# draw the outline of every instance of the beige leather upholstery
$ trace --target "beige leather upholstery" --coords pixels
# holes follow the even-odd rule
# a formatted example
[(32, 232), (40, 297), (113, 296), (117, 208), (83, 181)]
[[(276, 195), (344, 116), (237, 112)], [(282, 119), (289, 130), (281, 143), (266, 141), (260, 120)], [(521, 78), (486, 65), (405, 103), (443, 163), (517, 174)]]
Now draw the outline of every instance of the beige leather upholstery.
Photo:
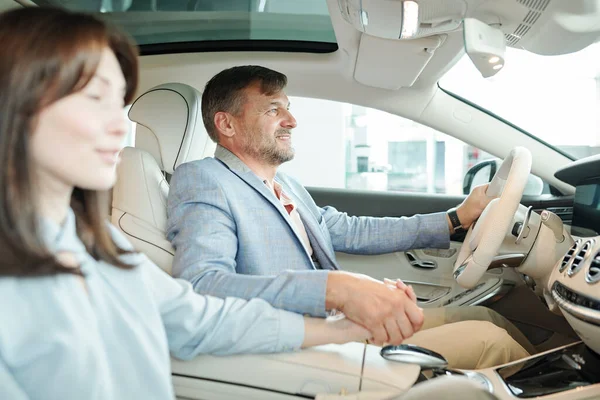
[(208, 136), (202, 122), (200, 106), (201, 102), (201, 94), (195, 89), (186, 85), (175, 83), (169, 83), (152, 88), (140, 96), (133, 104), (129, 112), (129, 118), (137, 124), (136, 128), (135, 147), (127, 147), (122, 151), (120, 163), (117, 170), (117, 182), (113, 190), (112, 211), (112, 221), (126, 236), (130, 240), (137, 250), (144, 253), (165, 271), (171, 274), (171, 266), (174, 250), (166, 238), (166, 204), (169, 187), (165, 176), (172, 173), (177, 166), (185, 162), (200, 159), (214, 154), (215, 145)]

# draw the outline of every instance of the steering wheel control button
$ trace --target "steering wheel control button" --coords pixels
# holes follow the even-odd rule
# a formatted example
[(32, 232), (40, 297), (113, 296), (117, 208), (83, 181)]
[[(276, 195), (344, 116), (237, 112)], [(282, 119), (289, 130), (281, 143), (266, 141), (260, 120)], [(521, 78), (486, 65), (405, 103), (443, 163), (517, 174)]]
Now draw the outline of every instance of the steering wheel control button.
[(517, 237), (520, 235), (523, 225), (523, 223), (521, 222), (516, 222), (513, 227), (511, 233), (513, 236)]
[[(527, 238), (530, 232), (529, 224), (529, 220), (530, 220), (533, 208), (531, 205), (527, 210), (524, 220), (520, 227), (517, 230), (517, 240), (516, 238), (515, 244), (519, 244), (524, 238)], [(514, 226), (513, 228), (513, 236), (514, 234)]]

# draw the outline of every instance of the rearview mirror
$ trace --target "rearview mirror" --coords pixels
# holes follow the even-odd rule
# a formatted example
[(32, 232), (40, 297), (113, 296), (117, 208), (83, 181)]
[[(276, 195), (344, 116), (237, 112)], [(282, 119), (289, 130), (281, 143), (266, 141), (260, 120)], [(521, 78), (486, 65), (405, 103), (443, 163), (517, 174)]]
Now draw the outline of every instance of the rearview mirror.
[[(490, 159), (479, 162), (468, 170), (463, 181), (463, 194), (468, 195), (474, 187), (482, 184), (489, 183), (502, 163), (502, 160), (498, 159)], [(542, 195), (544, 188), (544, 183), (542, 179), (534, 175), (530, 174), (523, 194), (527, 196), (531, 196)]]

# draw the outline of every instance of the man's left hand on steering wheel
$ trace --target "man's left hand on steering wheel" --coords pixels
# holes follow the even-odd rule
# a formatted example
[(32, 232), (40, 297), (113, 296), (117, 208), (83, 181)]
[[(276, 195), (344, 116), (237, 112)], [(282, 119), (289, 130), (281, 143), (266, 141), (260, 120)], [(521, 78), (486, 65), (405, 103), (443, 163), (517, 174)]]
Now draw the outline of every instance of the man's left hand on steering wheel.
[[(489, 184), (482, 184), (474, 188), (468, 196), (455, 210), (458, 218), (463, 228), (466, 230), (477, 220), (485, 208), (496, 196), (489, 197), (485, 194)], [(454, 228), (449, 216), (448, 217), (448, 222), (451, 233), (454, 233)]]

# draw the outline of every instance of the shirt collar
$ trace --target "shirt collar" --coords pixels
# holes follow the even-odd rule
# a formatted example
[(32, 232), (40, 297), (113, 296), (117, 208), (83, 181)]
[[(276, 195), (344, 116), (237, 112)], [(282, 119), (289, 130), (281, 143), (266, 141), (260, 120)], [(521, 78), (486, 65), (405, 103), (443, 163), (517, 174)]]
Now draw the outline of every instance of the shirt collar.
[(50, 251), (53, 253), (64, 251), (76, 253), (86, 252), (85, 247), (78, 237), (76, 227), (76, 219), (73, 211), (70, 207), (62, 224), (59, 224), (47, 218), (40, 218), (40, 231), (42, 239)]

